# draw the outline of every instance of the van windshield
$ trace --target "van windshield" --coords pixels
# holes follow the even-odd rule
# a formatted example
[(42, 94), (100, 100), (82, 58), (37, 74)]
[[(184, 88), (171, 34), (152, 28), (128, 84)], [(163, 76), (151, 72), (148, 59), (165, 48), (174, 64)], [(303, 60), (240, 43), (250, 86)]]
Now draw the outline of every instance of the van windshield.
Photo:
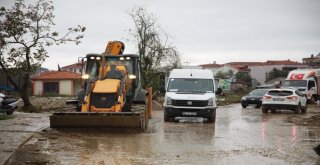
[(197, 79), (179, 78), (171, 78), (169, 81), (168, 88), (168, 92), (190, 93), (213, 93), (214, 90), (213, 81), (212, 79)]

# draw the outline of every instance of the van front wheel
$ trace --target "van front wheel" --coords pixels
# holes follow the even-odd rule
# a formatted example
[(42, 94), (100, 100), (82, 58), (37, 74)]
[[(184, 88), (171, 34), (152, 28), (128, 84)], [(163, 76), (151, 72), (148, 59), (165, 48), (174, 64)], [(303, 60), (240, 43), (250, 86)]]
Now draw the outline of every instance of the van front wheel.
[(214, 110), (211, 114), (209, 118), (208, 119), (209, 123), (214, 123), (216, 119), (216, 110)]
[(170, 121), (170, 117), (168, 115), (167, 117), (166, 110), (164, 110), (164, 122), (169, 122)]

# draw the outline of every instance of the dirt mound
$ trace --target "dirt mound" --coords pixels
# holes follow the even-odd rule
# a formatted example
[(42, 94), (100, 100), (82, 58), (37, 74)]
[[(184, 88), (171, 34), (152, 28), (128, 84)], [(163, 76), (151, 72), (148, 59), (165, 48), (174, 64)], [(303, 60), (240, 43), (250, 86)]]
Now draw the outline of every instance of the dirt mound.
[(319, 107), (315, 105), (310, 105), (312, 106), (308, 106), (308, 110), (305, 116), (297, 115), (299, 116), (290, 116), (287, 118), (287, 122), (294, 123), (298, 125), (311, 126), (313, 126), (320, 127), (320, 111)]
[(71, 100), (75, 98), (73, 97), (39, 97), (33, 96), (29, 98), (32, 105), (32, 107), (28, 108), (27, 109), (23, 108), (23, 102), (20, 102), (20, 106), (19, 104), (20, 109), (19, 109), (20, 111), (31, 112), (40, 112), (38, 113), (45, 112), (51, 112), (70, 111), (70, 110), (72, 111), (76, 109), (77, 108), (73, 105), (67, 105), (66, 102), (67, 100)]
[[(76, 99), (73, 97), (39, 97), (33, 96), (29, 98), (33, 106), (32, 107), (28, 109), (24, 109), (20, 108), (20, 111), (35, 112), (40, 112), (38, 113), (45, 112), (59, 112), (64, 111), (62, 112), (70, 111), (74, 111), (76, 110), (76, 106), (74, 105), (67, 105), (66, 102), (68, 100)], [(157, 101), (153, 100), (153, 106), (152, 104), (153, 110), (163, 110), (162, 104)], [(19, 106), (20, 107), (24, 106), (23, 105), (22, 101)]]
[(305, 125), (316, 126), (320, 126), (320, 114), (318, 115), (316, 115), (309, 118), (305, 118), (298, 122), (300, 123), (297, 124)]

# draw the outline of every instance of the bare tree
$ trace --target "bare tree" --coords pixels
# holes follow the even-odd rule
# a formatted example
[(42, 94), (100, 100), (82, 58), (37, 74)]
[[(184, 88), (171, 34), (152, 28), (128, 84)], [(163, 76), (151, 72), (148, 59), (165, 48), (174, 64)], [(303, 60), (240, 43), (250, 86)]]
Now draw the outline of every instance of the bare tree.
[[(16, 0), (11, 8), (7, 9), (4, 7), (0, 7), (0, 65), (10, 82), (19, 93), (24, 103), (24, 106), (27, 107), (31, 105), (27, 91), (30, 85), (30, 75), (38, 69), (48, 56), (48, 54), (45, 47), (73, 42), (76, 44), (80, 44), (80, 39), (84, 37), (82, 34), (86, 28), (79, 25), (74, 28), (69, 28), (67, 33), (60, 36), (58, 32), (52, 31), (51, 27), (55, 25), (53, 21), (54, 16), (53, 12), (54, 8), (51, 1), (47, 0), (39, 0), (34, 4), (27, 4), (22, 0)], [(16, 75), (23, 77), (23, 84), (21, 87), (17, 85), (13, 78)]]
[(159, 87), (160, 72), (164, 72), (171, 69), (181, 67), (180, 53), (177, 51), (176, 47), (172, 46), (169, 42), (169, 36), (157, 25), (155, 20), (150, 13), (147, 12), (145, 8), (140, 7), (134, 9), (129, 13), (134, 22), (135, 27), (131, 34), (138, 48), (138, 52), (140, 56), (141, 68), (143, 79), (143, 87), (151, 86), (156, 89)]

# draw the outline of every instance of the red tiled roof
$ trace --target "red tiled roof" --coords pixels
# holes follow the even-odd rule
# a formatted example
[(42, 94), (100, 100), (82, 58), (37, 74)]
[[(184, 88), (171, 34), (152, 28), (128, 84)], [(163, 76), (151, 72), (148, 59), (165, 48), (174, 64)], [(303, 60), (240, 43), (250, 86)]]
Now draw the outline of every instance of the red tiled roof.
[(82, 67), (82, 64), (80, 63), (76, 63), (74, 64), (68, 65), (60, 68), (63, 70), (66, 69), (77, 69)]
[(266, 62), (264, 62), (264, 64), (269, 65), (300, 65), (304, 63), (301, 63), (293, 61), (288, 60), (284, 60), (276, 61), (270, 60)]
[(254, 66), (261, 65), (264, 63), (262, 62), (228, 62), (230, 63), (226, 63), (225, 65), (229, 65), (234, 66), (232, 65), (237, 66), (241, 65), (244, 66)]
[(65, 80), (76, 79), (80, 79), (81, 75), (73, 72), (65, 71), (48, 71), (50, 72), (46, 72), (40, 73), (40, 75), (33, 77), (32, 80)]
[(203, 65), (198, 65), (206, 68), (214, 68), (221, 67), (224, 65), (220, 64), (201, 64)]
[(253, 66), (270, 65), (300, 65), (304, 64), (299, 62), (288, 60), (269, 60), (265, 62), (231, 62), (224, 64), (226, 65), (237, 66), (241, 65), (248, 66)]

